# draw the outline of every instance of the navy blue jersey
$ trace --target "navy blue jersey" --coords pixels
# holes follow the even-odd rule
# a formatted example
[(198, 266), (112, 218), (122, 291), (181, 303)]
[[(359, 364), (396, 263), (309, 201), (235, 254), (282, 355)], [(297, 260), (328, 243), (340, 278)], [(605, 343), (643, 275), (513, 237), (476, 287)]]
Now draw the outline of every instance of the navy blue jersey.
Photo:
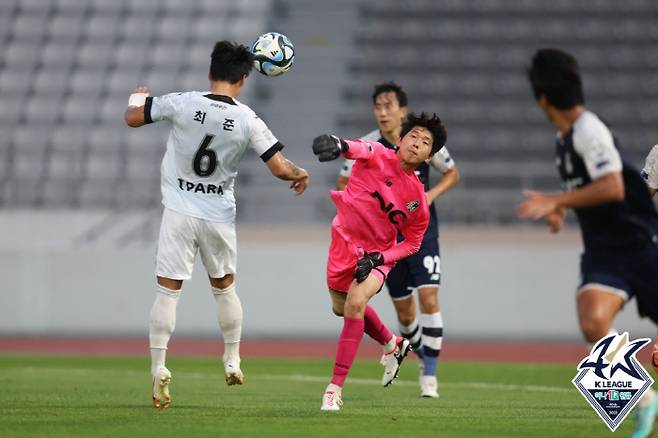
[(586, 111), (576, 121), (571, 131), (562, 137), (558, 137), (556, 145), (556, 165), (563, 183), (564, 190), (571, 190), (588, 185), (594, 180), (608, 173), (620, 171), (623, 177), (625, 189), (625, 199), (620, 202), (613, 202), (593, 207), (574, 209), (581, 227), (585, 250), (596, 252), (611, 252), (641, 249), (658, 239), (658, 217), (645, 183), (637, 170), (621, 159), (614, 137), (602, 121), (593, 113)]

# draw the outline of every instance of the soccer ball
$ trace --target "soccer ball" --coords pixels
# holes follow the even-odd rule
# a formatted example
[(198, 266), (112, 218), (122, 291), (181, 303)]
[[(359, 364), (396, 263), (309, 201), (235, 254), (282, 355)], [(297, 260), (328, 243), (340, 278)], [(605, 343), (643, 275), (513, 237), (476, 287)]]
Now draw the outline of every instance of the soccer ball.
[(254, 56), (254, 67), (261, 73), (268, 76), (278, 76), (288, 71), (292, 67), (294, 60), (294, 47), (288, 37), (276, 32), (268, 32), (258, 37), (252, 46), (252, 52)]

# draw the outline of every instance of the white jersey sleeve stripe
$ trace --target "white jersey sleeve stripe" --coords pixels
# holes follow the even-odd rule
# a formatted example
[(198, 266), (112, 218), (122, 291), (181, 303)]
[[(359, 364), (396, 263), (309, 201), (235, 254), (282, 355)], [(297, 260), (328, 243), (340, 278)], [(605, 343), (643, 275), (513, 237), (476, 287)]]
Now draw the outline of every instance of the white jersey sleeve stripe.
[(450, 154), (447, 147), (443, 146), (439, 151), (438, 150), (430, 160), (429, 163), (433, 168), (437, 170), (443, 174), (447, 173), (449, 170), (455, 167), (455, 163)]
[(339, 170), (339, 175), (346, 178), (349, 178), (351, 174), (352, 169), (354, 162), (354, 160), (345, 159), (340, 171)]
[[(346, 178), (350, 177), (352, 169), (354, 162), (353, 160), (346, 159), (340, 171), (339, 170), (339, 175)], [(378, 128), (372, 131), (359, 138), (359, 140), (370, 141), (378, 141), (382, 137), (381, 133)]]
[(620, 155), (614, 144), (613, 136), (605, 125), (597, 116), (590, 112), (584, 112), (574, 125), (573, 144), (575, 150), (582, 158), (584, 162), (588, 173), (591, 179), (595, 180), (607, 174), (622, 171), (622, 164)]
[(645, 161), (645, 165), (642, 171), (642, 175), (645, 180), (647, 184), (650, 188), (658, 190), (658, 145), (655, 145), (650, 152), (647, 157)]

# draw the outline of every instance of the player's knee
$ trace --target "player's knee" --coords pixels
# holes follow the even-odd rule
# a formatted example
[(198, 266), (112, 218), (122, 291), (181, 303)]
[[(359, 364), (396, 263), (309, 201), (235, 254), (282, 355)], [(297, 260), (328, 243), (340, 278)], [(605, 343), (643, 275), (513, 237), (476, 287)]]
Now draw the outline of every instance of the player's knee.
[(415, 319), (416, 315), (416, 311), (413, 296), (411, 295), (401, 299), (394, 300), (394, 306), (396, 311), (397, 317), (399, 323), (405, 325), (411, 325)]
[(437, 313), (439, 311), (438, 292), (438, 287), (426, 287), (424, 288), (420, 288), (418, 292), (419, 300), (419, 305), (422, 313), (429, 314)]
[(210, 282), (213, 287), (219, 289), (225, 289), (229, 287), (233, 284), (234, 280), (234, 275), (232, 274), (228, 274), (224, 276), (219, 278), (210, 278)]
[(343, 309), (337, 309), (336, 307), (332, 307), (332, 311), (334, 314), (335, 315), (339, 317), (343, 317), (344, 315)]
[(157, 284), (171, 291), (180, 291), (182, 287), (183, 281), (181, 280), (172, 279), (160, 276), (157, 276)]
[(433, 314), (439, 312), (439, 306), (437, 300), (432, 300), (434, 301), (424, 302), (420, 302), (420, 308), (422, 313), (427, 314)]
[(594, 314), (581, 315), (579, 323), (580, 325), (581, 331), (588, 342), (596, 342), (608, 333), (612, 323), (612, 321), (604, 315), (599, 313), (592, 313)]
[(413, 308), (409, 309), (407, 309), (400, 311), (398, 311), (398, 320), (400, 324), (407, 326), (411, 325), (415, 319), (415, 313)]
[(351, 317), (362, 315), (364, 313), (367, 302), (368, 301), (364, 299), (360, 298), (353, 298), (346, 301), (344, 308), (344, 314)]

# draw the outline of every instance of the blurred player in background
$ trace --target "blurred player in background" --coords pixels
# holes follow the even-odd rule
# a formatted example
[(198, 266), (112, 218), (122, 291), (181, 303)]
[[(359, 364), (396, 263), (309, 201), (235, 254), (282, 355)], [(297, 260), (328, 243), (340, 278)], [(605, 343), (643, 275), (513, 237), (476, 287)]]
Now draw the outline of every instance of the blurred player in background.
[[(433, 201), (451, 189), (459, 182), (460, 176), (456, 166), (445, 145), (427, 162), (420, 165), (415, 172), (424, 186), (430, 211), (430, 220), (420, 250), (415, 254), (398, 262), (386, 278), (386, 285), (395, 307), (401, 335), (411, 341), (412, 349), (419, 356), (421, 372), (420, 379), (421, 396), (435, 398), (439, 396), (437, 386), (436, 371), (443, 340), (443, 320), (440, 310), (438, 296), (440, 281), (440, 258), (438, 220)], [(395, 150), (400, 137), (402, 122), (408, 111), (406, 91), (394, 81), (375, 85), (373, 96), (373, 111), (378, 128), (360, 139), (365, 140), (376, 141), (390, 149)], [(342, 190), (348, 182), (354, 161), (347, 159), (344, 164), (337, 180), (337, 189)], [(429, 178), (430, 166), (439, 171), (442, 176), (438, 184), (430, 189)], [(417, 290), (421, 314), (417, 319), (413, 290)]]
[(655, 145), (651, 150), (647, 157), (645, 161), (645, 165), (641, 173), (646, 182), (652, 197), (654, 196), (658, 190), (658, 145)]
[[(615, 316), (630, 298), (636, 297), (640, 314), (658, 323), (658, 215), (638, 171), (622, 160), (610, 130), (596, 115), (585, 108), (580, 71), (576, 60), (568, 53), (554, 49), (541, 49), (534, 55), (528, 74), (537, 103), (558, 130), (556, 149), (556, 163), (565, 191), (561, 193), (525, 192), (526, 199), (518, 208), (519, 217), (536, 220), (545, 219), (554, 233), (560, 230), (567, 207), (574, 209), (582, 231), (584, 246), (581, 262), (582, 281), (577, 296), (578, 314), (581, 330), (587, 341), (593, 344), (609, 333)], [(652, 390), (638, 404), (635, 437), (647, 436), (651, 433), (658, 408), (658, 398)]]
[(290, 186), (298, 195), (304, 192), (309, 182), (308, 173), (285, 158), (281, 152), (283, 146), (250, 108), (236, 100), (253, 65), (253, 56), (247, 47), (226, 41), (217, 42), (212, 52), (209, 74), (210, 92), (173, 93), (159, 97), (149, 97), (146, 87), (136, 88), (130, 98), (124, 121), (133, 128), (164, 120), (170, 121), (172, 125), (161, 169), (161, 186), (164, 208), (156, 258), (157, 287), (155, 300), (149, 317), (149, 334), (152, 364), (151, 369), (153, 380), (152, 402), (157, 409), (167, 408), (171, 403), (169, 388), (171, 374), (165, 365), (167, 345), (174, 330), (177, 306), (183, 281), (190, 279), (196, 254), (200, 252), (217, 305), (217, 315), (225, 345), (223, 360), (227, 385), (242, 384), (244, 379), (240, 366), (239, 346), (243, 313), (234, 282), (236, 267), (236, 245), (234, 184), (240, 162), (247, 149), (254, 149), (275, 177), (292, 182)]
[[(654, 197), (658, 189), (658, 145), (654, 145), (646, 158), (644, 167), (641, 173), (642, 177), (644, 178), (649, 190), (651, 196)], [(658, 373), (658, 337), (657, 337), (652, 356), (652, 365), (655, 371)]]
[[(343, 317), (344, 323), (338, 345), (332, 379), (324, 394), (321, 410), (338, 411), (342, 404), (342, 388), (357, 352), (364, 331), (383, 346), (384, 353), (381, 361), (385, 369), (382, 384), (387, 387), (398, 374), (401, 362), (411, 348), (409, 340), (394, 336), (382, 322), (368, 302), (382, 287), (386, 277), (396, 262), (418, 251), (429, 222), (429, 213), (423, 184), (414, 171), (443, 147), (447, 133), (438, 117), (422, 114), (418, 116), (410, 114), (403, 127), (396, 151), (388, 148), (379, 143), (359, 140), (346, 141), (333, 136), (324, 135), (314, 139), (313, 150), (321, 162), (336, 159), (342, 153), (346, 158), (356, 160), (351, 177), (344, 191), (332, 191), (331, 196), (338, 210), (332, 224), (332, 236), (327, 269), (327, 280), (334, 313)], [(397, 241), (400, 233), (405, 240)]]

